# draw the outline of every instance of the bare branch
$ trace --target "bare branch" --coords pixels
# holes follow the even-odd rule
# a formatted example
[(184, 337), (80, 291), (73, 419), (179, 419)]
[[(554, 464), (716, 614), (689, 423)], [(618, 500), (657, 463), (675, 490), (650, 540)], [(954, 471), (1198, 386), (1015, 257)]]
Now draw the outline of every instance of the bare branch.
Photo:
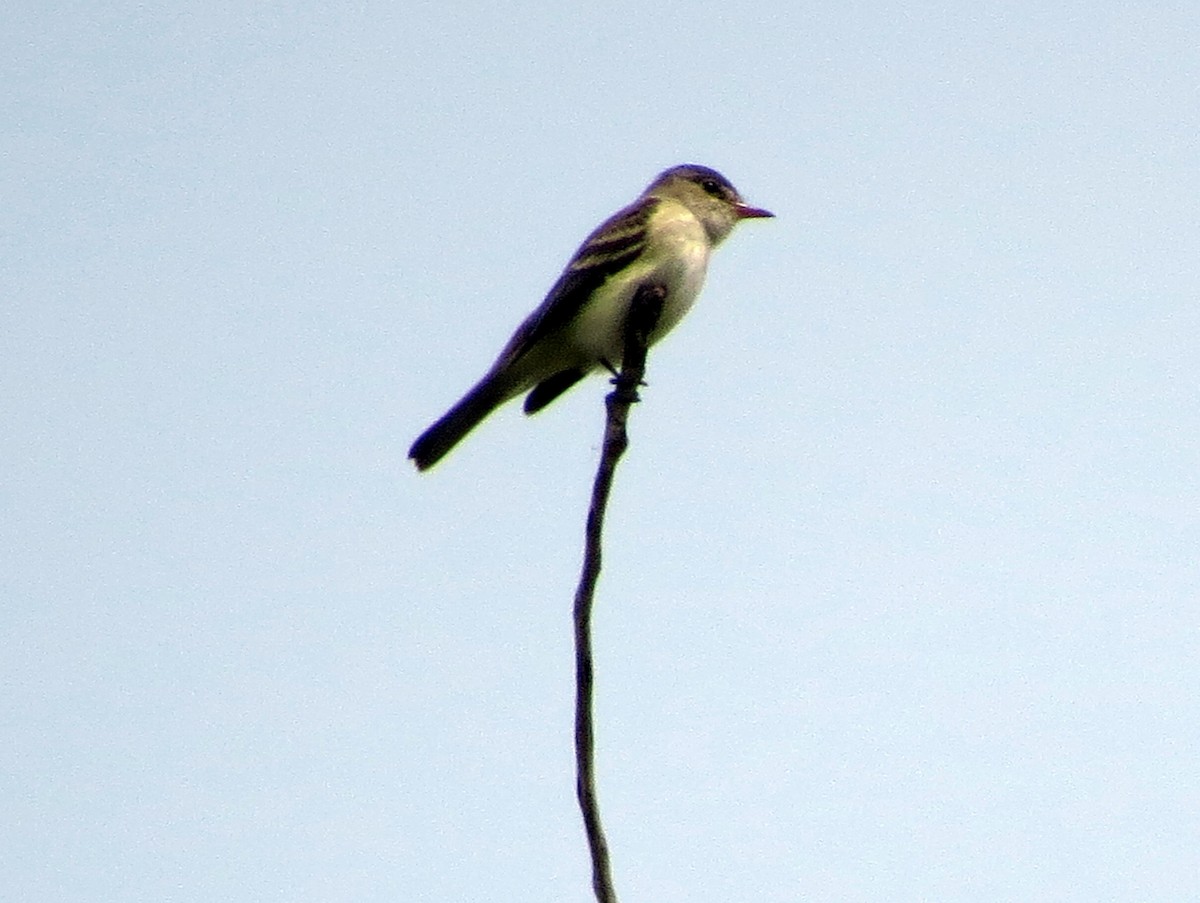
[(601, 458), (595, 479), (587, 523), (584, 563), (575, 598), (574, 615), (576, 658), (576, 696), (575, 739), (577, 772), (576, 789), (592, 859), (594, 892), (598, 903), (616, 903), (607, 844), (601, 822), (596, 795), (594, 772), (594, 736), (592, 706), (594, 670), (591, 643), (591, 615), (595, 590), (601, 566), (601, 546), (603, 522), (616, 466), (628, 443), (626, 424), (631, 405), (639, 400), (637, 390), (642, 384), (649, 337), (660, 316), (667, 292), (663, 285), (643, 285), (635, 293), (625, 325), (624, 348), (621, 371), (613, 380), (615, 388), (606, 398), (606, 428)]

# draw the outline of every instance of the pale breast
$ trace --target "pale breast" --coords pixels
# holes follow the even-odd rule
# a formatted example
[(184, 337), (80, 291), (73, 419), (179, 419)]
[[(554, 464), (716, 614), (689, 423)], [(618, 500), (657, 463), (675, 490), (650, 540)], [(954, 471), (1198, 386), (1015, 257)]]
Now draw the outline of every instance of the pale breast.
[(654, 226), (642, 256), (626, 270), (610, 278), (581, 313), (576, 322), (575, 336), (586, 349), (588, 355), (598, 359), (602, 357), (614, 363), (621, 359), (624, 339), (622, 329), (633, 294), (640, 285), (652, 282), (666, 286), (668, 295), (658, 326), (650, 339), (656, 342), (679, 322), (695, 301), (703, 284), (710, 250), (709, 242), (701, 224), (682, 204), (666, 201), (656, 213)]

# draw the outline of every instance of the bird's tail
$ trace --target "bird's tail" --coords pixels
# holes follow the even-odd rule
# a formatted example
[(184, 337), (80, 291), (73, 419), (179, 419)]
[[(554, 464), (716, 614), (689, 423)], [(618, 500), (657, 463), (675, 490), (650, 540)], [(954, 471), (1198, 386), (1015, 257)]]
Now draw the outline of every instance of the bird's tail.
[(484, 378), (443, 416), (418, 437), (409, 450), (408, 457), (414, 461), (417, 468), (423, 471), (434, 465), (497, 407), (510, 397), (494, 378)]

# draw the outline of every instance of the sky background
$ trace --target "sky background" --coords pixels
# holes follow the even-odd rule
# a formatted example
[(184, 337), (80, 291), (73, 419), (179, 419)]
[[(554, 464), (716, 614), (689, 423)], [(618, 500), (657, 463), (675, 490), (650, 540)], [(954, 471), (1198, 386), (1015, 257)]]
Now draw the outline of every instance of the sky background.
[(1194, 3), (776, 4), (500, 3), (367, 2), (351, 5), (16, 3), (0, 36), (0, 596), (0, 880), (5, 901), (588, 901), (590, 870), (573, 792), (571, 607), (607, 386), (596, 377), (532, 420), (508, 406), (427, 475), (404, 461), (409, 442), (477, 379), (586, 234), (667, 165), (710, 164), (778, 219), (743, 224), (715, 256), (701, 302), (655, 350), (612, 499), (595, 617), (599, 793), (622, 901), (1159, 901), (1200, 899), (1200, 241), (1200, 12)]

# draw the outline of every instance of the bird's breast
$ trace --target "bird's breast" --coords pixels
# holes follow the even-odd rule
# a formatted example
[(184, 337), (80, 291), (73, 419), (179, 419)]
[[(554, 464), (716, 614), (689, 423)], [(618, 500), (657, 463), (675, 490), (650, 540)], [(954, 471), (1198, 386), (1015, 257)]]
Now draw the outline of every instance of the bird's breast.
[(704, 281), (710, 249), (708, 239), (699, 221), (683, 205), (674, 204), (658, 213), (641, 255), (626, 269), (610, 277), (581, 312), (575, 326), (575, 338), (586, 346), (588, 355), (618, 363), (622, 357), (624, 340), (623, 327), (633, 296), (639, 287), (648, 284), (659, 284), (666, 288), (667, 296), (659, 322), (651, 336), (652, 343), (658, 340), (678, 323), (696, 300)]

